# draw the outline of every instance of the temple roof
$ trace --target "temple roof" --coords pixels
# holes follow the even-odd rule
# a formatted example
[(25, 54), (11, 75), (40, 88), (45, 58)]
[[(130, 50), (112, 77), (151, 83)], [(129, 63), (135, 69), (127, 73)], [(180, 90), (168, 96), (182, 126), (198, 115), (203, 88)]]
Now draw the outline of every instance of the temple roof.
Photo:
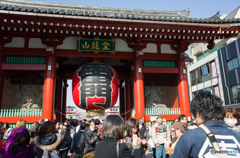
[(152, 10), (132, 9), (105, 7), (88, 6), (82, 5), (74, 5), (55, 3), (39, 2), (35, 1), (17, 0), (0, 0), (0, 10), (27, 12), (37, 13), (50, 14), (68, 15), (77, 16), (93, 17), (114, 18), (125, 19), (142, 20), (165, 21), (179, 22), (202, 23), (229, 23), (240, 22), (240, 19), (231, 18), (227, 19), (220, 19), (219, 12), (213, 16), (209, 18), (200, 19), (198, 18), (194, 18), (190, 17), (190, 12), (189, 8), (183, 10), (175, 11), (164, 11)]

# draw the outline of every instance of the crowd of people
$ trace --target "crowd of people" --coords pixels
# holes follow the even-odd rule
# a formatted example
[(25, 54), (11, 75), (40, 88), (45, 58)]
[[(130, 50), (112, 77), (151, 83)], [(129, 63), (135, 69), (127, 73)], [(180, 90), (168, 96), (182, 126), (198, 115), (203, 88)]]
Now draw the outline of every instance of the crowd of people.
[[(105, 120), (94, 119), (88, 120), (83, 120), (71, 122), (67, 121), (61, 123), (54, 120), (50, 121), (43, 119), (33, 123), (33, 127), (28, 129), (26, 127), (27, 122), (22, 119), (17, 122), (13, 130), (7, 122), (0, 124), (0, 134), (2, 154), (0, 157), (5, 158), (67, 158), (70, 151), (71, 158), (145, 158), (147, 150), (153, 151), (153, 158), (186, 158), (209, 157), (207, 150), (212, 149), (217, 151), (219, 148), (213, 148), (216, 144), (224, 150), (234, 150), (240, 154), (240, 146), (236, 145), (240, 143), (240, 115), (238, 111), (233, 108), (228, 108), (224, 110), (221, 99), (207, 92), (202, 92), (197, 94), (191, 103), (190, 110), (195, 120), (188, 121), (184, 114), (175, 119), (170, 128), (167, 125), (167, 120), (159, 116), (156, 119), (149, 122), (147, 128), (143, 117), (139, 119), (131, 118), (125, 122), (121, 116), (115, 115), (107, 116)], [(224, 143), (228, 145), (223, 147)]]

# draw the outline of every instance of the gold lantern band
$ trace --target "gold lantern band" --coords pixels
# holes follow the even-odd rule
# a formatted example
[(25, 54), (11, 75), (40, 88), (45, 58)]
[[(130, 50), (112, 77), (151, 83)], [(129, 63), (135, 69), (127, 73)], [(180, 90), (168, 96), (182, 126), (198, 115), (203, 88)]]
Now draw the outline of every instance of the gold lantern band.
[(104, 116), (105, 114), (105, 110), (98, 109), (94, 109), (92, 110), (87, 110), (87, 115), (88, 117), (95, 116)]

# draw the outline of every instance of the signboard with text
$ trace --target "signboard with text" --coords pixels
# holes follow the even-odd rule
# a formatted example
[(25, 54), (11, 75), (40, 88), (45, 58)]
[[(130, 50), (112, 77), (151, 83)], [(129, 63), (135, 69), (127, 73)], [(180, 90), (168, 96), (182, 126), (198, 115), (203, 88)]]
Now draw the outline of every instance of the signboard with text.
[(115, 54), (115, 39), (108, 39), (90, 38), (83, 38), (79, 37), (78, 40), (78, 49), (77, 47), (78, 52), (87, 53), (104, 53)]

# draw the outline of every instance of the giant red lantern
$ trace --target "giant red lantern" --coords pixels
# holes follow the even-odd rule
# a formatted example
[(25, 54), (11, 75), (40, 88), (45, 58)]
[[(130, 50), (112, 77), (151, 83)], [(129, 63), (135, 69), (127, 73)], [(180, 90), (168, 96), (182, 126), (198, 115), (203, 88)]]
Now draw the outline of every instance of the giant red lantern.
[(74, 103), (80, 108), (87, 110), (88, 117), (89, 116), (100, 115), (104, 115), (104, 110), (114, 106), (117, 100), (118, 96), (118, 76), (115, 70), (110, 66), (106, 64), (102, 63), (87, 63), (77, 68), (74, 73), (72, 83), (72, 94)]

